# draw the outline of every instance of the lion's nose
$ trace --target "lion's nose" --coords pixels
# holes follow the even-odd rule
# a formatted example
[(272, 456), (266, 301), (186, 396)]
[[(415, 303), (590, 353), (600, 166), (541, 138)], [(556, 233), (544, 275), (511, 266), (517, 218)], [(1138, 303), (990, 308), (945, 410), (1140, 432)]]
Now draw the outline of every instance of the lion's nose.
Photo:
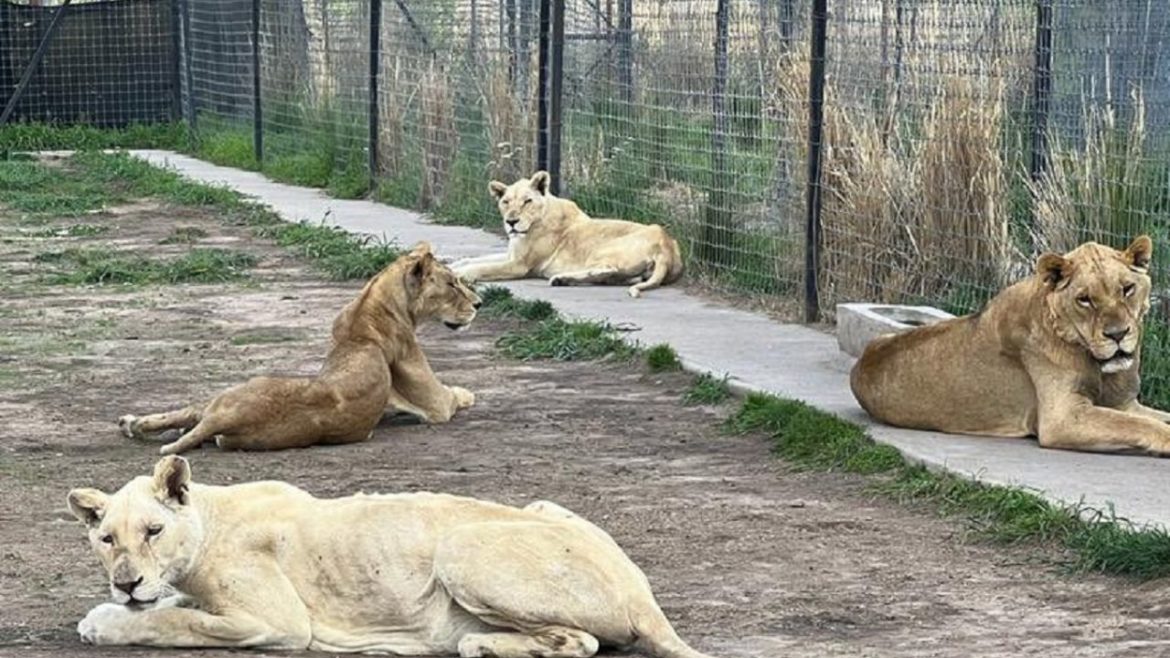
[(477, 300), (477, 301), (473, 303), (473, 308), (478, 310), (482, 305), (482, 301), (481, 300)]
[(1119, 342), (1126, 337), (1129, 332), (1129, 327), (1120, 327), (1122, 328), (1106, 329), (1104, 332), (1105, 336), (1117, 342)]
[(142, 583), (143, 577), (139, 576), (135, 581), (121, 582), (115, 582), (113, 586), (122, 591), (128, 595), (131, 595), (135, 588)]
[(510, 226), (514, 226), (518, 223), (519, 219), (517, 218), (510, 218), (505, 220), (506, 224)]

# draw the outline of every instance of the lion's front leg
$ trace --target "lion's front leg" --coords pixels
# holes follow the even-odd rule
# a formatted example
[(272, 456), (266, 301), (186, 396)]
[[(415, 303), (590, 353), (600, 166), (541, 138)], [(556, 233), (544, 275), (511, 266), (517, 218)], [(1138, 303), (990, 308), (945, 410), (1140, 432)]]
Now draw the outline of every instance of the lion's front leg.
[(303, 632), (282, 631), (250, 616), (243, 615), (227, 616), (213, 615), (197, 609), (178, 607), (160, 607), (138, 610), (114, 603), (104, 603), (92, 609), (78, 625), (77, 630), (83, 642), (98, 645), (134, 645), (164, 647), (260, 647), (276, 649), (307, 649), (310, 639), (307, 623)]
[(1128, 405), (1122, 408), (1122, 411), (1153, 419), (1165, 423), (1170, 423), (1170, 413), (1154, 408), (1146, 406), (1135, 400)]
[(475, 395), (463, 387), (443, 385), (432, 370), (421, 349), (416, 349), (415, 354), (407, 356), (392, 365), (392, 391), (388, 402), (395, 407), (414, 414), (427, 423), (432, 424), (448, 422), (459, 409), (474, 406)]
[(525, 278), (530, 274), (530, 269), (526, 264), (512, 260), (508, 255), (504, 255), (503, 259), (477, 263), (471, 263), (461, 266), (457, 265), (452, 267), (453, 271), (464, 279), (470, 282), (512, 280)]

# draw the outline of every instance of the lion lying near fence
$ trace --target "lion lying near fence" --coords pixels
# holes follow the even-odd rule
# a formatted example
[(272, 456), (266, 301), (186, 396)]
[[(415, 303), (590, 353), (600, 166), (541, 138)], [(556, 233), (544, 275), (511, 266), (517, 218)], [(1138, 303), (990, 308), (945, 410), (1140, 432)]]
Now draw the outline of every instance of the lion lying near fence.
[(139, 417), (127, 415), (118, 420), (122, 433), (131, 439), (177, 427), (186, 430), (180, 438), (160, 448), (162, 454), (181, 453), (214, 439), (222, 449), (267, 450), (358, 442), (368, 438), (388, 407), (414, 414), (429, 424), (447, 422), (457, 410), (474, 404), (474, 394), (462, 388), (442, 385), (433, 372), (414, 334), (417, 324), (435, 318), (454, 329), (473, 321), (481, 299), (433, 256), (429, 244), (423, 243), (382, 270), (365, 285), (358, 297), (344, 308), (332, 325), (333, 345), (318, 376), (311, 378), (257, 377), (225, 391), (205, 405), (193, 405), (177, 411)]
[(288, 484), (269, 481), (226, 486), (192, 484), (187, 460), (172, 456), (158, 461), (152, 477), (138, 476), (111, 496), (95, 489), (75, 489), (68, 494), (68, 507), (88, 528), (89, 541), (106, 569), (115, 602), (95, 606), (77, 626), (83, 641), (101, 645), (145, 645), (165, 647), (246, 647), (411, 655), (516, 658), (583, 658), (596, 654), (599, 644), (635, 647), (659, 658), (709, 658), (685, 645), (656, 603), (645, 576), (606, 532), (573, 513), (545, 500), (520, 508), (440, 494), (359, 495), (322, 500)]
[(851, 384), (856, 399), (874, 418), (891, 425), (946, 432), (1038, 438), (1041, 447), (1104, 452), (1132, 449), (1170, 456), (1170, 414), (1139, 404), (1141, 324), (1149, 308), (1151, 283), (1148, 270), (1153, 248), (1149, 236), (1140, 236), (1123, 252), (1090, 241), (1063, 256), (1049, 253), (1038, 258), (1035, 275), (1003, 290), (979, 313), (873, 340), (852, 370)]
[(627, 290), (632, 297), (638, 297), (643, 291), (677, 281), (683, 273), (683, 264), (678, 244), (663, 227), (613, 219), (592, 219), (570, 200), (558, 198), (548, 192), (549, 174), (541, 170), (528, 179), (522, 179), (509, 185), (493, 180), (488, 188), (497, 201), (509, 240), (508, 253), (463, 260), (451, 266), (459, 275), (472, 282), (506, 280), (534, 277), (548, 278), (552, 286), (588, 284), (633, 285)]

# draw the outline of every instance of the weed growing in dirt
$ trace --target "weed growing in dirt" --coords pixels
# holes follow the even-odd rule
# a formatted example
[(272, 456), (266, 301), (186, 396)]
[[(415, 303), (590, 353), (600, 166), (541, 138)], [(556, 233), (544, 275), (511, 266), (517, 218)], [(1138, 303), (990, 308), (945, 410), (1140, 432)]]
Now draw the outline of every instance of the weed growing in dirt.
[(549, 359), (563, 361), (592, 360), (608, 357), (627, 361), (635, 356), (637, 349), (623, 341), (610, 325), (586, 321), (568, 321), (555, 317), (514, 332), (507, 333), (495, 343), (506, 356), (522, 360)]
[(932, 472), (921, 466), (908, 464), (895, 449), (875, 443), (862, 428), (800, 402), (752, 393), (726, 423), (726, 429), (734, 434), (761, 430), (773, 438), (778, 455), (798, 466), (818, 470), (841, 470), (863, 474), (887, 474), (891, 477), (875, 484), (874, 489), (899, 501), (932, 505), (943, 515), (968, 518), (979, 535), (1000, 543), (1029, 543), (1059, 547), (1070, 554), (1072, 569), (1149, 579), (1170, 575), (1170, 533), (1162, 529), (1138, 527), (1110, 511), (1092, 510), (1079, 505), (1056, 505), (1026, 490), (984, 484), (952, 474)]
[(682, 369), (682, 365), (675, 350), (669, 345), (665, 344), (659, 344), (649, 348), (645, 354), (647, 365), (652, 372), (658, 372), (677, 371)]
[(76, 151), (115, 148), (140, 148), (183, 149), (188, 145), (187, 128), (181, 123), (135, 124), (119, 129), (97, 128), (81, 124), (68, 125), (18, 122), (6, 124), (0, 131), (0, 155), (16, 151), (35, 151), (68, 149)]
[(486, 317), (506, 317), (522, 319), (532, 321), (541, 321), (554, 318), (557, 314), (551, 303), (543, 300), (522, 300), (514, 297), (509, 289), (497, 286), (490, 286), (478, 291), (483, 304), (480, 311)]
[(202, 228), (191, 226), (182, 226), (174, 228), (170, 235), (160, 241), (160, 244), (192, 244), (201, 239), (208, 237), (208, 232)]
[(714, 405), (719, 404), (730, 398), (731, 392), (727, 384), (727, 375), (720, 379), (716, 378), (709, 374), (705, 373), (696, 377), (690, 388), (683, 394), (682, 403), (687, 406), (704, 405)]
[(128, 284), (132, 285), (194, 283), (217, 283), (245, 278), (247, 270), (257, 263), (253, 255), (242, 252), (217, 249), (195, 249), (180, 257), (166, 260), (157, 260), (133, 253), (121, 253), (104, 249), (68, 249), (63, 251), (45, 252), (34, 257), (34, 261), (55, 266), (56, 271), (47, 277), (46, 283), (62, 285), (105, 284)]
[(271, 239), (281, 246), (292, 248), (294, 252), (314, 262), (317, 267), (335, 280), (369, 279), (399, 257), (402, 253), (393, 242), (377, 239), (372, 236), (356, 236), (339, 227), (322, 223), (314, 224), (308, 222), (288, 223), (273, 219), (267, 219), (254, 226), (254, 232), (257, 236)]
[(106, 225), (80, 223), (62, 227), (52, 227), (43, 229), (29, 234), (33, 237), (42, 238), (69, 237), (91, 237), (103, 234), (109, 231), (110, 227)]

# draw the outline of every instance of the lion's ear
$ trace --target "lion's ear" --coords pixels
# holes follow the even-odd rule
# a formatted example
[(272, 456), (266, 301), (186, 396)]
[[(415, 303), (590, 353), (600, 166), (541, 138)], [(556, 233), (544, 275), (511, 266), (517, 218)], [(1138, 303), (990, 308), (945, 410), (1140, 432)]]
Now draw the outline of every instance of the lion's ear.
[(421, 241), (412, 249), (411, 254), (420, 257), (424, 255), (433, 253), (432, 247), (430, 243), (426, 241)]
[(549, 172), (542, 170), (537, 172), (531, 177), (530, 182), (531, 187), (541, 195), (546, 195), (548, 192), (550, 177)]
[(406, 275), (406, 286), (411, 295), (416, 294), (425, 280), (431, 273), (435, 263), (435, 259), (432, 253), (428, 252), (416, 258), (414, 263), (411, 264)]
[(1131, 267), (1143, 273), (1147, 272), (1152, 256), (1152, 239), (1147, 235), (1143, 235), (1136, 238), (1129, 246), (1125, 252), (1125, 257)]
[(99, 523), (104, 513), (109, 498), (106, 494), (98, 490), (90, 488), (83, 488), (70, 491), (67, 497), (67, 503), (70, 511), (78, 520), (91, 527)]
[(1036, 271), (1048, 285), (1054, 288), (1067, 278), (1069, 262), (1063, 256), (1052, 253), (1044, 253), (1038, 259), (1036, 263)]
[(191, 477), (191, 472), (189, 464), (185, 458), (172, 455), (163, 458), (156, 464), (153, 475), (153, 484), (156, 496), (163, 502), (173, 501), (181, 505), (186, 504), (188, 500), (187, 492)]
[(501, 182), (493, 180), (488, 184), (489, 191), (497, 200), (503, 197), (507, 189), (507, 186)]

